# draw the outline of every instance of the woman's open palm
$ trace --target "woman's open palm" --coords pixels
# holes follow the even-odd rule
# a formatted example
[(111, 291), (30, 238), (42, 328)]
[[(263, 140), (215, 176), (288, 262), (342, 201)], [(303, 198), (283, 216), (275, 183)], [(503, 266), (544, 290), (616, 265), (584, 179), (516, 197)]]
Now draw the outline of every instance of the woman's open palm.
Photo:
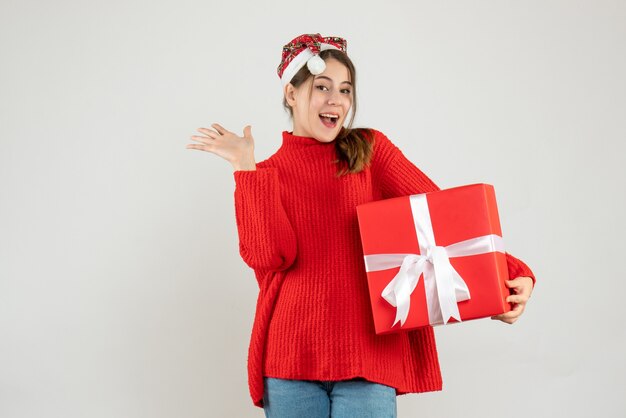
[(188, 144), (187, 149), (196, 149), (213, 153), (223, 158), (235, 166), (242, 163), (254, 161), (254, 140), (251, 133), (251, 125), (244, 126), (244, 135), (241, 137), (214, 122), (211, 126), (215, 129), (199, 128), (197, 130), (204, 135), (197, 135), (191, 136), (191, 139), (200, 143), (198, 144)]

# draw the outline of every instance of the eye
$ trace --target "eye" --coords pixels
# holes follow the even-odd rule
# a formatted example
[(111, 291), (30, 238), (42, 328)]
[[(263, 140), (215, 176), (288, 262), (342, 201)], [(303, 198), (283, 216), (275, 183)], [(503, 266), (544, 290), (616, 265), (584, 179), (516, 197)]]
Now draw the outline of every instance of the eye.
[(326, 89), (326, 86), (322, 85), (318, 85), (318, 86), (315, 87), (319, 89), (321, 89), (319, 90)]
[(351, 94), (351, 93), (350, 89), (343, 89), (342, 91), (346, 92), (347, 94)]

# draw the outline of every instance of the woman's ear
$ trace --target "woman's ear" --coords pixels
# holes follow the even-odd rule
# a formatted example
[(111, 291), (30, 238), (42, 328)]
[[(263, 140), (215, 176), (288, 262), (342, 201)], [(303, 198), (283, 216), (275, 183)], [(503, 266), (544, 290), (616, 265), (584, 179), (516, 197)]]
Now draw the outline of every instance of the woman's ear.
[(294, 86), (290, 83), (287, 83), (284, 88), (284, 95), (287, 102), (293, 108), (296, 102), (296, 90)]

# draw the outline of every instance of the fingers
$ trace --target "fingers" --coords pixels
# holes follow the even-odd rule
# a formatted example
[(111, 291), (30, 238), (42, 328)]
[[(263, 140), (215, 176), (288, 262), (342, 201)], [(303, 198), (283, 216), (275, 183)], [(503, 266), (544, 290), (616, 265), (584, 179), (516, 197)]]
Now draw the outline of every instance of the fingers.
[(209, 151), (208, 146), (209, 145), (193, 144), (190, 144), (186, 145), (187, 150), (188, 149), (196, 149), (205, 151)]
[(252, 137), (251, 132), (251, 125), (248, 125), (244, 127), (244, 138), (248, 138)]
[[(194, 149), (206, 151), (211, 151), (213, 144), (210, 142), (214, 140), (213, 136), (206, 137), (208, 136), (200, 136), (194, 135), (190, 137), (192, 140), (200, 142), (202, 144), (189, 144), (185, 147), (188, 149)], [(206, 131), (214, 135), (218, 135), (212, 131), (202, 128), (200, 128), (197, 130), (201, 132)]]
[[(525, 305), (524, 303), (517, 303), (511, 311), (498, 315), (491, 317), (491, 319), (498, 320), (511, 324), (515, 322), (519, 317), (523, 313)], [(511, 296), (508, 298), (515, 297), (517, 296)]]
[(513, 279), (507, 280), (505, 280), (506, 285), (509, 287), (515, 287), (524, 286), (524, 287), (528, 284), (532, 284), (532, 278), (524, 276), (520, 276)]
[(532, 290), (532, 279), (525, 277), (519, 277), (512, 280), (505, 280), (506, 286), (510, 288), (512, 292), (516, 294), (523, 295), (529, 297)]
[(510, 288), (515, 288), (519, 286), (521, 281), (516, 278), (517, 279), (505, 280), (505, 282), (506, 286)]
[(197, 141), (202, 143), (204, 145), (196, 144), (190, 144), (185, 147), (188, 149), (197, 149), (207, 151), (211, 151), (212, 141), (216, 139), (225, 133), (229, 132), (219, 124), (215, 123), (210, 126), (214, 127), (216, 131), (206, 128), (198, 128), (197, 131), (207, 136), (202, 136), (194, 135), (190, 137), (192, 140)]
[(499, 320), (506, 323), (511, 324), (512, 324), (518, 320), (518, 317), (511, 318), (505, 317), (502, 316), (504, 315), (500, 315), (490, 318), (493, 320)]
[(522, 313), (524, 309), (524, 305), (522, 304), (517, 304), (513, 306), (513, 307), (510, 311), (503, 313), (497, 316), (501, 316), (503, 318), (515, 318), (519, 317)]
[(221, 135), (225, 135), (227, 133), (231, 133), (220, 125), (216, 123), (213, 123), (211, 126)]
[(528, 298), (524, 295), (511, 295), (506, 298), (506, 301), (509, 303), (519, 304), (523, 304), (527, 302)]
[(224, 128), (224, 127), (217, 123), (214, 123), (210, 125), (215, 129), (215, 131), (205, 128), (198, 128), (197, 130), (200, 132), (205, 134), (214, 139), (221, 135), (224, 135), (231, 132)]
[(202, 133), (206, 135), (210, 138), (212, 139), (216, 139), (219, 135), (219, 134), (212, 130), (205, 128), (198, 128), (197, 130)]
[[(206, 141), (198, 140), (203, 143), (199, 144), (187, 144), (186, 147), (188, 149), (194, 149), (206, 151), (213, 152), (215, 148), (215, 145)], [(199, 137), (194, 137), (197, 138), (201, 138)]]
[(188, 144), (185, 148), (207, 151), (215, 154), (229, 161), (238, 158), (242, 148), (250, 148), (253, 144), (251, 132), (251, 126), (247, 125), (244, 129), (244, 137), (250, 140), (245, 141), (234, 133), (226, 129), (218, 123), (211, 124), (212, 129), (200, 127), (196, 130), (203, 135), (191, 135), (191, 140), (199, 142), (199, 144)]
[(210, 141), (214, 139), (215, 138), (210, 137), (208, 138), (204, 136), (194, 136), (196, 135), (192, 136), (191, 135), (190, 139), (206, 144), (210, 144)]
[(506, 286), (510, 288), (514, 293), (506, 297), (506, 302), (513, 304), (513, 307), (511, 311), (491, 317), (494, 320), (500, 320), (506, 323), (513, 324), (523, 312), (530, 295), (532, 288), (532, 278), (528, 277), (518, 277), (511, 280), (505, 280)]

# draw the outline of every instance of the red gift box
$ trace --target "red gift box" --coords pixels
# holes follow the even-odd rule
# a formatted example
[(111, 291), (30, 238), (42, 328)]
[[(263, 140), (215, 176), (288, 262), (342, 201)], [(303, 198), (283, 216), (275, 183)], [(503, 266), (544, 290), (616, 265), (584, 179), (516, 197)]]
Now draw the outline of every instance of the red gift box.
[(427, 193), (381, 200), (356, 206), (376, 334), (380, 334), (488, 317), (510, 311), (510, 306), (506, 299), (510, 292), (504, 283), (509, 277), (494, 189), (491, 185), (479, 183)]

